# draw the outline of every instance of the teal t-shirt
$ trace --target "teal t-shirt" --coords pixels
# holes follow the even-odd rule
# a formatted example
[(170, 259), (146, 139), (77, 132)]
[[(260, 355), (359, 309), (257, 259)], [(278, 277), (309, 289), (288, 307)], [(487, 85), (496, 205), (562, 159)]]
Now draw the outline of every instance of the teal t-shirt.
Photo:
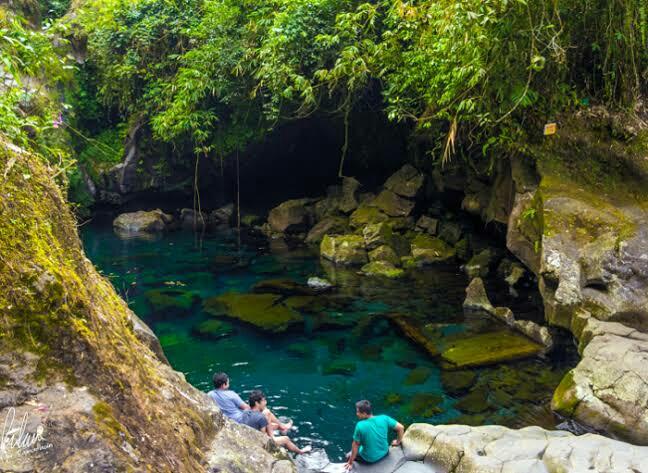
[(394, 428), (397, 424), (396, 420), (386, 415), (378, 415), (359, 421), (356, 425), (353, 437), (353, 440), (360, 444), (359, 454), (366, 461), (371, 463), (376, 462), (388, 454), (389, 448), (389, 441), (388, 436), (389, 430)]

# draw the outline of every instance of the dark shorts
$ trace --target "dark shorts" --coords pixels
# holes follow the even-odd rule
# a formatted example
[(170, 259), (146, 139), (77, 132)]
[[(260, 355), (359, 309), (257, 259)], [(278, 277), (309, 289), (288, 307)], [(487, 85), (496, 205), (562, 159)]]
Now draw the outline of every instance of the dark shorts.
[[(358, 453), (358, 454), (356, 457), (355, 462), (362, 464), (371, 464), (371, 463), (367, 461), (362, 457), (360, 453)], [(348, 460), (348, 459), (351, 455), (352, 452), (348, 452), (346, 455), (346, 459)]]

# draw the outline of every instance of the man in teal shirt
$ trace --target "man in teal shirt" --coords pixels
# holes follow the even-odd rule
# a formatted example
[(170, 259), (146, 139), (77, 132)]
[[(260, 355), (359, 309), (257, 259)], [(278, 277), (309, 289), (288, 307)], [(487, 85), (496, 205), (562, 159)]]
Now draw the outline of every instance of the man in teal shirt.
[(363, 400), (356, 403), (356, 415), (360, 420), (356, 425), (353, 437), (352, 449), (349, 455), (345, 468), (349, 471), (356, 460), (367, 463), (375, 463), (387, 456), (389, 452), (389, 439), (388, 441), (389, 430), (392, 429), (397, 432), (397, 439), (394, 440), (391, 445), (396, 446), (400, 445), (404, 432), (404, 426), (392, 418), (386, 415), (381, 415), (373, 416), (371, 404), (368, 400)]

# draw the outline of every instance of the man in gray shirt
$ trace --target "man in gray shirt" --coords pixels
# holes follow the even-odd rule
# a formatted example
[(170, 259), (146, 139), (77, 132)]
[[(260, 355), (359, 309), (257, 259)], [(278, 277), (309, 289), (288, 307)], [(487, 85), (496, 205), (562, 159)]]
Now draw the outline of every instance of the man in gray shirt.
[[(230, 385), (229, 377), (224, 373), (216, 373), (213, 377), (214, 390), (210, 391), (208, 394), (219, 407), (225, 416), (241, 424), (245, 412), (250, 410), (250, 406), (243, 401), (237, 393), (229, 389)], [(262, 413), (266, 418), (270, 426), (273, 430), (277, 429), (284, 433), (288, 431), (292, 426), (292, 421), (285, 423), (281, 423), (273, 413), (264, 406)]]

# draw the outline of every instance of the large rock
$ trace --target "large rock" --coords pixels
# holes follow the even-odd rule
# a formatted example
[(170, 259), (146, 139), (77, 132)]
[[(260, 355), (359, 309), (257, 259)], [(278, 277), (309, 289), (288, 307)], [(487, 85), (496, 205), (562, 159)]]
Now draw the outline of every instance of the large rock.
[(381, 222), (374, 224), (369, 224), (362, 229), (362, 233), (365, 241), (366, 249), (371, 250), (383, 245), (388, 245), (392, 244), (393, 234), (392, 226), (385, 222)]
[(404, 270), (395, 266), (394, 264), (387, 261), (383, 261), (377, 260), (378, 261), (373, 261), (365, 265), (361, 268), (361, 272), (366, 275), (371, 276), (376, 276), (385, 277), (391, 279), (399, 278), (404, 276)]
[(403, 197), (410, 198), (416, 197), (422, 189), (424, 182), (424, 175), (412, 166), (408, 164), (406, 164), (389, 178), (387, 180), (384, 185), (385, 188)]
[(331, 235), (348, 233), (349, 230), (348, 219), (343, 217), (334, 216), (332, 217), (327, 217), (320, 221), (311, 228), (306, 237), (305, 242), (308, 243), (320, 243), (325, 235), (327, 234)]
[(642, 333), (618, 323), (602, 322), (589, 318), (581, 335), (582, 358), (578, 365), (566, 375), (555, 392), (552, 402), (552, 408), (564, 416), (576, 418), (587, 425), (604, 432), (608, 432), (642, 445), (648, 444), (648, 417), (645, 410), (648, 405), (648, 334)]
[[(156, 355), (159, 345), (148, 328), (132, 314), (128, 306), (116, 293), (110, 281), (99, 274), (84, 254), (73, 217), (51, 174), (40, 158), (1, 142), (0, 167), (4, 172), (0, 198), (0, 252), (3, 262), (0, 266), (0, 287), (12, 289), (0, 293), (2, 343), (0, 347), (0, 415), (7, 422), (0, 458), (0, 470), (19, 472), (97, 472), (146, 471), (208, 473), (212, 456), (228, 455), (238, 472), (272, 473), (272, 464), (282, 458), (261, 433), (248, 429), (249, 436), (233, 436), (231, 441), (223, 441), (236, 427), (227, 421), (207, 395), (186, 382), (182, 374), (174, 371)], [(235, 471), (216, 462), (212, 465), (222, 471)], [(20, 437), (24, 443), (14, 443)]]
[(370, 224), (375, 224), (389, 220), (389, 216), (382, 212), (379, 208), (371, 206), (367, 203), (362, 203), (350, 216), (350, 220), (349, 222), (352, 228), (360, 228)]
[(430, 264), (452, 260), (455, 256), (455, 249), (440, 239), (426, 234), (418, 234), (411, 243), (411, 253), (416, 263), (421, 265)]
[(334, 236), (326, 235), (323, 239), (320, 248), (321, 256), (337, 264), (348, 265), (360, 265), (368, 262), (368, 258), (363, 237), (358, 235), (346, 235)]
[(371, 203), (371, 205), (378, 208), (385, 214), (391, 217), (406, 217), (410, 215), (415, 206), (415, 202), (402, 197), (389, 190), (383, 190)]
[(163, 212), (159, 209), (149, 211), (140, 211), (120, 214), (113, 222), (113, 226), (117, 231), (138, 233), (139, 232), (159, 232), (164, 231), (173, 220), (172, 216)]
[(280, 302), (283, 297), (273, 294), (241, 294), (231, 292), (205, 300), (203, 307), (206, 312), (217, 317), (226, 317), (238, 320), (254, 326), (262, 330), (274, 333), (283, 332), (302, 323), (303, 319), (300, 314)]
[(535, 356), (543, 352), (544, 348), (530, 339), (507, 330), (502, 330), (459, 339), (448, 344), (441, 355), (448, 368), (455, 369), (483, 366)]
[(268, 217), (268, 222), (273, 232), (280, 233), (297, 233), (306, 231), (313, 223), (313, 211), (310, 205), (314, 202), (313, 199), (303, 198), (305, 199), (295, 199), (284, 202), (271, 210)]
[(445, 425), (413, 424), (407, 430), (403, 440), (403, 450), (405, 459), (412, 462), (423, 462), (435, 471), (444, 472), (481, 473), (580, 473), (644, 472), (648, 471), (648, 448), (634, 446), (593, 434), (577, 436), (561, 431), (548, 431), (538, 427), (531, 427), (515, 430), (499, 426), (470, 427), (463, 425)]

